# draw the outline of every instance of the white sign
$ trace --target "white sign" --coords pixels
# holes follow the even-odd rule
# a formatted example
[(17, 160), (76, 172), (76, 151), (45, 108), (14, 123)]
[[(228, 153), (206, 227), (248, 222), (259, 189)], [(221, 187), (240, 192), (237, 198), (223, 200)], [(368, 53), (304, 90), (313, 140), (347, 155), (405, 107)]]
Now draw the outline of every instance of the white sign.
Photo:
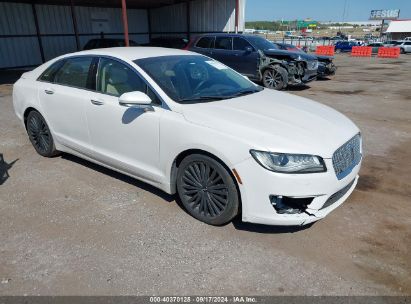
[(92, 28), (92, 32), (95, 33), (99, 33), (103, 32), (104, 33), (108, 33), (110, 32), (109, 19), (108, 14), (104, 12), (93, 12), (91, 15)]
[(399, 18), (400, 9), (393, 9), (391, 10), (373, 10), (371, 11), (370, 20), (395, 20)]

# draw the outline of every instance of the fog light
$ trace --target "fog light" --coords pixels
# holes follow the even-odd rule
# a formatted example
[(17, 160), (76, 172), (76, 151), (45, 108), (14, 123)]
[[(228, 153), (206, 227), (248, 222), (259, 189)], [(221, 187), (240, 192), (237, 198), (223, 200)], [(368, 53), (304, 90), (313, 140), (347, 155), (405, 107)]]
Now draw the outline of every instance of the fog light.
[(302, 213), (306, 210), (308, 205), (312, 202), (313, 198), (314, 197), (302, 198), (295, 198), (276, 195), (270, 195), (269, 199), (270, 199), (271, 204), (278, 214), (298, 214)]

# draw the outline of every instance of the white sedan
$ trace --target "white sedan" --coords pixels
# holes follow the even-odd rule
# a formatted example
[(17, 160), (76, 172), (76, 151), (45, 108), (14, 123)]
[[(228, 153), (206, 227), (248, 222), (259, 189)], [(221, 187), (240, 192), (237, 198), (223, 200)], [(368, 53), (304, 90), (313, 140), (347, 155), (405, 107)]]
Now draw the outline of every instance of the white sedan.
[(274, 225), (304, 225), (321, 219), (344, 202), (356, 186), (362, 157), (361, 138), (357, 126), (343, 115), (327, 106), (293, 95), (262, 88), (226, 66), (205, 56), (185, 51), (157, 48), (132, 47), (84, 51), (65, 55), (50, 61), (23, 75), (14, 85), (13, 98), (15, 113), (27, 131), (30, 140), (39, 155), (50, 157), (60, 152), (70, 153), (133, 177), (155, 186), (170, 194), (177, 193), (188, 213), (207, 224), (220, 225), (227, 223), (240, 214), (243, 221)]

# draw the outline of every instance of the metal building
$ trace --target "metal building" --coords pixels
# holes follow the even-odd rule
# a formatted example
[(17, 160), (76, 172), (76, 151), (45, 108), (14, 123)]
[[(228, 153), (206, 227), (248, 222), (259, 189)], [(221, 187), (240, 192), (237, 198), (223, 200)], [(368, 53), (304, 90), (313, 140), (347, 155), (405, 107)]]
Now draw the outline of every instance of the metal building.
[(391, 21), (388, 28), (386, 32), (387, 33), (389, 34), (390, 39), (395, 40), (401, 40), (411, 36), (411, 20), (394, 20), (392, 21)]
[(181, 36), (189, 38), (193, 34), (212, 32), (242, 32), (244, 28), (245, 0), (33, 0), (29, 1), (8, 0), (0, 2), (0, 69), (15, 68), (35, 66), (59, 55), (82, 49), (87, 41), (93, 38), (99, 38), (102, 32), (106, 38), (123, 38), (128, 41), (126, 36), (138, 43), (148, 43), (151, 38), (162, 36)]

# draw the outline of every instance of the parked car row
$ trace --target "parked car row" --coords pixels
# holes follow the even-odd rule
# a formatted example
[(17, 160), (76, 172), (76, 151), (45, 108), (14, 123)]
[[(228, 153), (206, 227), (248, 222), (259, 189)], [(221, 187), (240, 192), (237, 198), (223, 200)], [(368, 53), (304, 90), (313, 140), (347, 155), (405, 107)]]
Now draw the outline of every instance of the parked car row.
[[(382, 42), (373, 42), (366, 45), (372, 47), (372, 53), (378, 53), (378, 49), (381, 47), (396, 47), (400, 48), (400, 52), (403, 54), (411, 52), (411, 41), (407, 40), (400, 41), (394, 40), (388, 40), (390, 41)], [(337, 53), (346, 52), (351, 52), (353, 46), (361, 46), (365, 44), (360, 44), (356, 41), (338, 41), (335, 45), (335, 50)]]
[[(260, 36), (252, 35), (217, 33), (219, 34), (205, 34), (194, 37), (189, 41), (183, 38), (170, 37), (156, 38), (143, 46), (156, 46), (189, 50), (198, 53), (205, 55), (218, 61), (233, 69), (256, 82), (262, 83), (265, 87), (278, 90), (282, 90), (291, 85), (302, 85), (314, 80), (318, 77), (322, 78), (330, 76), (335, 74), (336, 68), (333, 62), (333, 57), (329, 56), (320, 56), (308, 54), (301, 50), (285, 45), (271, 42)], [(93, 42), (100, 46), (106, 44)]]
[(409, 40), (390, 40), (392, 41), (387, 41), (382, 45), (385, 47), (396, 47), (400, 48), (400, 52), (403, 54), (411, 52), (411, 41)]

